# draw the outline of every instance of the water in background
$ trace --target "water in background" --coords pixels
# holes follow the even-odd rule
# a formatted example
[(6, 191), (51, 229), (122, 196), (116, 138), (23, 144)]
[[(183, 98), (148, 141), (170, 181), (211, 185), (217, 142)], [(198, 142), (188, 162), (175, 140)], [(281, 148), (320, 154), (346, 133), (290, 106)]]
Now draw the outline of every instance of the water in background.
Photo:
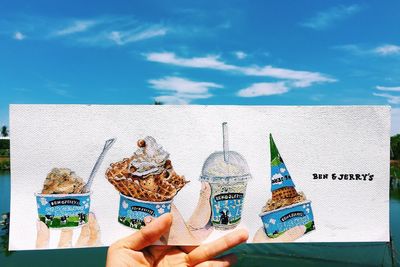
[[(231, 251), (237, 253), (239, 257), (239, 261), (237, 266), (278, 266), (282, 267), (287, 266), (321, 266), (319, 265), (330, 266), (356, 265), (365, 266), (392, 266), (392, 248), (389, 244), (379, 243), (312, 243), (294, 244), (247, 244), (239, 246)], [(78, 266), (104, 266), (106, 258), (106, 248), (86, 248), (84, 249), (74, 249), (31, 251), (22, 251), (14, 252), (7, 256), (2, 250), (0, 254), (0, 266), (28, 266), (32, 267), (37, 266), (43, 267), (52, 266), (63, 267)], [(397, 257), (393, 266), (400, 266), (399, 252), (400, 244), (400, 188), (391, 192), (390, 207), (390, 216), (391, 233)], [(9, 211), (10, 188), (10, 177), (9, 172), (0, 172), (0, 213), (4, 213)]]

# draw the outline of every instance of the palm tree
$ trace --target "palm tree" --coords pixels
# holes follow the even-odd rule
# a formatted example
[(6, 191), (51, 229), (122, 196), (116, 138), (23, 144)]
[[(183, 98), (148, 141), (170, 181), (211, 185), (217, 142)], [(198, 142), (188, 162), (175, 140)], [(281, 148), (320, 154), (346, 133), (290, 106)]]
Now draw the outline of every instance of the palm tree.
[(9, 134), (9, 129), (8, 131), (7, 126), (3, 125), (5, 126), (2, 126), (1, 130), (1, 134), (3, 137), (7, 137)]

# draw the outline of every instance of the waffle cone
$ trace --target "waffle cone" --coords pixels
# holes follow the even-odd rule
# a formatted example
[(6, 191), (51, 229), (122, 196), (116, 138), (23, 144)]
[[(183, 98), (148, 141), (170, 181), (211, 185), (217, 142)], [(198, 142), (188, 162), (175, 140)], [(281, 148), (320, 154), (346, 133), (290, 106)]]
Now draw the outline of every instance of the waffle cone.
[(272, 192), (272, 200), (274, 201), (278, 201), (282, 199), (289, 199), (294, 198), (299, 195), (298, 194), (295, 188), (290, 186), (291, 187), (286, 187), (280, 188)]
[(151, 174), (145, 177), (136, 177), (131, 174), (133, 170), (130, 170), (129, 163), (131, 159), (125, 159), (119, 162), (111, 164), (106, 172), (106, 176), (108, 180), (120, 193), (140, 200), (156, 202), (171, 200), (188, 181), (185, 180), (184, 176), (178, 176), (173, 169), (170, 161), (165, 164), (167, 168), (161, 174)]

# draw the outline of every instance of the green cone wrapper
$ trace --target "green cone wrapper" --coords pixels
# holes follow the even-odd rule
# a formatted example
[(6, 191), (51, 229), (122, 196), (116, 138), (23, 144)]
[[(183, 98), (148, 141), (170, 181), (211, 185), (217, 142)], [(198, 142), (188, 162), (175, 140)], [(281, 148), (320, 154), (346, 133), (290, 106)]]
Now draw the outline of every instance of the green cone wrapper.
[(286, 187), (295, 187), (290, 175), (275, 143), (271, 134), (270, 135), (270, 141), (271, 163), (271, 191), (274, 191), (281, 188)]

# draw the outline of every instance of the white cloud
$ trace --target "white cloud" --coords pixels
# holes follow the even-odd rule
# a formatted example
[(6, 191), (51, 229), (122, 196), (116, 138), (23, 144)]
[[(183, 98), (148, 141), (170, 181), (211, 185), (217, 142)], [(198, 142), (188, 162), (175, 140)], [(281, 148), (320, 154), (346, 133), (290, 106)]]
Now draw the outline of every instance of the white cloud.
[(378, 86), (376, 86), (376, 88), (377, 90), (386, 91), (400, 92), (400, 86), (394, 87)]
[(375, 48), (373, 51), (376, 53), (380, 55), (386, 56), (391, 55), (395, 55), (400, 54), (400, 46), (389, 44), (385, 45), (383, 45)]
[(18, 30), (16, 33), (15, 31), (13, 38), (16, 40), (20, 41), (26, 38), (26, 36), (20, 32)]
[(84, 32), (88, 30), (88, 29), (96, 24), (96, 22), (91, 20), (76, 20), (70, 25), (62, 29), (58, 30), (54, 32), (54, 35), (61, 36), (68, 35), (76, 33)]
[(152, 88), (163, 92), (166, 95), (157, 96), (154, 100), (169, 104), (187, 104), (196, 99), (203, 99), (208, 98), (213, 96), (209, 93), (209, 89), (214, 88), (222, 88), (223, 86), (215, 83), (209, 82), (202, 82), (194, 81), (179, 77), (167, 76), (160, 79), (154, 79), (148, 81)]
[(316, 30), (323, 30), (331, 27), (335, 24), (351, 16), (356, 14), (362, 10), (362, 6), (355, 4), (348, 6), (343, 6), (343, 5), (331, 8), (325, 11), (318, 12), (315, 16), (310, 18), (301, 24), (302, 26)]
[(167, 28), (160, 26), (151, 26), (145, 29), (139, 28), (133, 30), (125, 31), (113, 31), (108, 34), (108, 38), (118, 45), (124, 45), (130, 43), (139, 41), (152, 38), (159, 36), (164, 36), (167, 32)]
[(214, 83), (208, 82), (197, 82), (182, 78), (176, 77), (167, 76), (167, 77), (161, 79), (155, 80), (149, 80), (149, 82), (153, 88), (160, 90), (169, 90), (174, 91), (178, 93), (191, 94), (200, 94), (207, 93), (209, 88), (221, 88), (222, 86)]
[(356, 56), (381, 56), (386, 57), (391, 56), (400, 55), (400, 46), (392, 44), (387, 44), (379, 46), (373, 47), (368, 47), (362, 46), (355, 44), (345, 44), (347, 45), (333, 46), (334, 49), (338, 49), (349, 52), (350, 53)]
[(399, 134), (400, 134), (400, 108), (392, 108), (391, 113), (391, 118), (392, 120), (391, 125), (391, 129), (392, 135)]
[(235, 56), (239, 59), (243, 59), (247, 57), (247, 54), (245, 52), (241, 51), (237, 51), (233, 53), (235, 54)]
[(276, 78), (281, 79), (292, 80), (295, 87), (306, 87), (310, 86), (314, 83), (331, 82), (335, 82), (336, 80), (317, 72), (300, 71), (269, 66), (261, 67), (253, 66), (251, 67), (247, 67), (241, 68), (243, 73), (247, 75), (256, 76), (263, 76)]
[(316, 83), (335, 82), (336, 80), (318, 72), (299, 71), (295, 70), (273, 67), (268, 65), (263, 67), (254, 65), (252, 66), (239, 66), (228, 64), (221, 60), (220, 60), (219, 56), (214, 55), (210, 55), (203, 57), (182, 58), (175, 55), (175, 53), (169, 52), (161, 52), (159, 53), (150, 53), (145, 55), (147, 60), (150, 61), (184, 67), (198, 68), (211, 69), (238, 73), (249, 76), (255, 76), (270, 77), (284, 80), (288, 80), (291, 82), (291, 86), (296, 87), (307, 87)]
[(237, 94), (238, 96), (245, 97), (255, 97), (262, 96), (277, 95), (285, 93), (289, 91), (289, 89), (285, 84), (284, 82), (278, 82), (274, 83), (255, 83), (251, 85), (252, 86), (240, 90)]
[(132, 17), (128, 16), (103, 16), (101, 17), (96, 17), (86, 20), (70, 20), (72, 19), (57, 21), (55, 22), (56, 26), (47, 26), (46, 28), (49, 33), (46, 38), (61, 38), (66, 41), (83, 45), (104, 47), (116, 45), (121, 46), (131, 43), (166, 35), (168, 31), (168, 28), (160, 24), (153, 24), (139, 21)]
[(211, 55), (203, 57), (184, 58), (178, 57), (174, 53), (170, 52), (162, 52), (158, 53), (150, 53), (145, 55), (147, 60), (150, 61), (179, 66), (185, 67), (198, 68), (204, 68), (227, 71), (230, 70), (232, 71), (237, 70), (237, 67), (232, 65), (227, 64), (219, 60), (219, 56)]
[(383, 97), (387, 99), (388, 103), (393, 104), (400, 104), (400, 96), (395, 96), (390, 94), (382, 93), (373, 93), (374, 97), (375, 96)]

